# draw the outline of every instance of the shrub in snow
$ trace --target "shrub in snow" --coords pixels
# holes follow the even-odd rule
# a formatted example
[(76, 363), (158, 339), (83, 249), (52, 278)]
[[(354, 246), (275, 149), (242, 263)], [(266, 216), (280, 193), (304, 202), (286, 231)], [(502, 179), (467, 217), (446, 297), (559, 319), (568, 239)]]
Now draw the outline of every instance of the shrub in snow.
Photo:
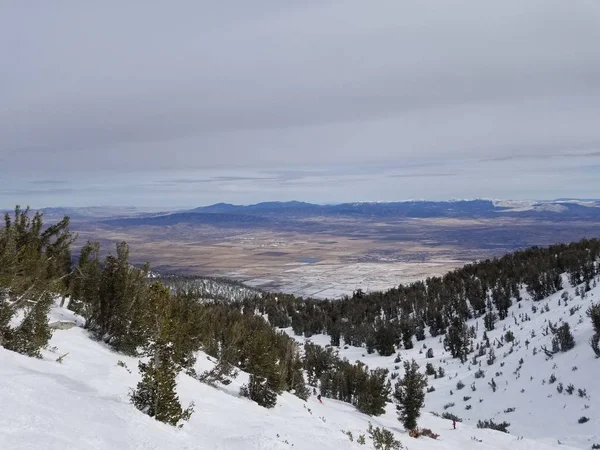
[(462, 381), (458, 381), (456, 385), (456, 389), (458, 390), (462, 390), (465, 386), (465, 385)]
[(449, 420), (454, 420), (457, 422), (462, 422), (463, 420), (461, 418), (450, 412), (444, 412), (443, 414), (442, 412), (441, 418)]
[(426, 375), (430, 376), (432, 375), (436, 375), (436, 371), (433, 365), (434, 364), (428, 363), (426, 365), (426, 369), (425, 371)]
[(370, 422), (369, 423), (367, 433), (368, 433), (373, 442), (373, 446), (375, 450), (400, 450), (404, 448), (400, 441), (396, 440), (392, 432), (384, 428), (376, 427), (374, 428)]
[(511, 424), (505, 421), (501, 423), (496, 423), (491, 419), (489, 420), (485, 420), (483, 421), (479, 420), (477, 424), (477, 428), (484, 429), (492, 429), (498, 431), (505, 432), (503, 433), (508, 433), (508, 428)]
[(578, 421), (579, 424), (583, 424), (588, 422), (590, 419), (588, 417), (582, 416)]
[(431, 430), (426, 428), (422, 428), (424, 429), (418, 429), (412, 430), (409, 432), (409, 436), (413, 438), (418, 438), (421, 436), (430, 437), (428, 438), (436, 439), (440, 436)]

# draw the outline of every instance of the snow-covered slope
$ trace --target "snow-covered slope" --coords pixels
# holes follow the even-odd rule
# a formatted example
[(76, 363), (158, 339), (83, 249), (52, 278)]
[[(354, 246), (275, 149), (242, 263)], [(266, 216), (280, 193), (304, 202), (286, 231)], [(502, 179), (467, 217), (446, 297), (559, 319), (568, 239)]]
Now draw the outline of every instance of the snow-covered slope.
[[(387, 414), (378, 418), (370, 418), (357, 412), (352, 406), (327, 399), (320, 405), (313, 396), (306, 403), (289, 394), (282, 394), (275, 409), (267, 410), (237, 395), (239, 388), (247, 379), (243, 373), (229, 386), (215, 389), (183, 374), (178, 379), (178, 389), (183, 405), (195, 401), (195, 411), (189, 423), (178, 429), (157, 422), (136, 410), (128, 401), (128, 392), (138, 381), (137, 360), (117, 354), (101, 344), (90, 339), (84, 330), (76, 326), (69, 329), (57, 329), (51, 342), (51, 350), (45, 351), (43, 360), (32, 359), (0, 348), (0, 450), (127, 449), (227, 449), (236, 450), (259, 449), (299, 449), (313, 450), (373, 448), (368, 438), (366, 447), (355, 442), (359, 434), (365, 434), (370, 419), (374, 426), (384, 426), (393, 431), (406, 447), (413, 450), (486, 449), (550, 449), (559, 447), (557, 440), (531, 440), (493, 431), (476, 429), (468, 422), (453, 430), (450, 422), (425, 413), (419, 423), (441, 435), (438, 440), (409, 438), (396, 419), (393, 406), (389, 405)], [(583, 386), (584, 367), (592, 364), (589, 350), (580, 342), (574, 353), (555, 359), (560, 367), (576, 362), (580, 367), (570, 380)], [(435, 383), (441, 395), (428, 398), (428, 409), (437, 410), (443, 401), (441, 394), (460, 378), (468, 378), (467, 369), (456, 369), (460, 377)], [(533, 385), (549, 372), (541, 355), (524, 363), (536, 376)], [(512, 383), (510, 393), (497, 392), (497, 399), (524, 409), (525, 398), (512, 393)], [(55, 308), (52, 314), (52, 321), (78, 322), (78, 318), (67, 310)], [(204, 354), (199, 354), (197, 370), (205, 370), (213, 365)], [(564, 423), (569, 422), (578, 411), (574, 405), (565, 416)], [(483, 417), (503, 408), (499, 405), (479, 414)], [(578, 332), (578, 341), (589, 331), (583, 325)], [(596, 423), (581, 430), (591, 435)], [(570, 398), (567, 403), (585, 403), (580, 399)], [(355, 439), (353, 443), (343, 431), (350, 431)], [(449, 373), (453, 373), (453, 364), (446, 365)], [(546, 402), (541, 395), (532, 401)], [(485, 390), (482, 385), (476, 396), (482, 395)], [(55, 360), (66, 354), (61, 364)], [(117, 365), (120, 360), (128, 367)], [(571, 448), (561, 444), (560, 449)]]
[[(596, 359), (588, 343), (593, 331), (590, 319), (586, 315), (587, 308), (600, 300), (600, 284), (585, 294), (585, 298), (575, 295), (575, 288), (570, 287), (565, 276), (562, 284), (567, 288), (543, 300), (535, 302), (523, 291), (523, 300), (513, 305), (506, 320), (496, 322), (496, 329), (487, 333), (495, 352), (497, 362), (488, 366), (485, 356), (479, 357), (476, 365), (471, 361), (477, 352), (470, 354), (467, 362), (462, 364), (443, 349), (442, 339), (429, 337), (424, 341), (415, 343), (415, 349), (399, 351), (403, 361), (415, 359), (423, 370), (429, 361), (436, 369), (441, 366), (446, 373), (444, 378), (427, 377), (436, 391), (427, 394), (425, 410), (438, 413), (451, 412), (464, 419), (464, 424), (475, 427), (478, 420), (493, 419), (496, 423), (506, 421), (510, 423), (509, 431), (512, 435), (533, 438), (539, 442), (567, 444), (588, 449), (594, 444), (600, 444), (600, 359)], [(568, 322), (575, 338), (576, 347), (565, 353), (557, 353), (550, 360), (541, 349), (542, 345), (551, 350), (552, 333), (547, 334), (549, 321), (553, 324)], [(352, 361), (361, 360), (371, 368), (384, 367), (403, 376), (404, 371), (402, 363), (394, 363), (396, 356), (382, 357), (375, 353), (369, 356), (364, 348), (344, 347), (338, 353)], [(506, 343), (499, 349), (494, 345), (509, 329), (515, 335), (515, 344), (511, 354), (511, 344)], [(468, 323), (477, 329), (476, 343), (481, 343), (484, 330), (483, 317)], [(314, 336), (310, 340), (321, 345), (329, 344), (329, 336)], [(433, 348), (434, 358), (426, 359), (426, 348)], [(485, 372), (485, 377), (476, 379), (475, 374), (480, 369)], [(576, 388), (570, 396), (566, 390), (570, 383)], [(496, 393), (488, 384), (493, 378), (497, 386)], [(579, 419), (584, 416), (591, 420), (581, 425)], [(586, 397), (579, 397), (579, 389), (585, 390)], [(465, 385), (462, 389), (456, 389), (459, 381)], [(557, 389), (561, 382), (564, 389), (560, 394)], [(557, 381), (549, 382), (553, 373)], [(570, 300), (560, 299), (566, 294)], [(470, 388), (474, 382), (476, 391)], [(305, 338), (295, 337), (302, 342)], [(291, 328), (287, 332), (293, 336)]]

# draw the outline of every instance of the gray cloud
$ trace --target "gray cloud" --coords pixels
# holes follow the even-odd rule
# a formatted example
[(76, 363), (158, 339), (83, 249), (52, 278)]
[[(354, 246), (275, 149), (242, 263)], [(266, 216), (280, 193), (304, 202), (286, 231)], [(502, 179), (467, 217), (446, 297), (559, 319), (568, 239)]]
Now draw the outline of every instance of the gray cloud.
[[(0, 74), (0, 176), (6, 180), (17, 171), (35, 180), (93, 172), (96, 181), (124, 186), (132, 173), (143, 174), (152, 183), (167, 182), (165, 173), (224, 169), (225, 173), (198, 176), (193, 183), (212, 183), (224, 189), (213, 191), (216, 202), (246, 183), (260, 183), (256, 196), (276, 197), (278, 185), (314, 183), (315, 167), (325, 167), (320, 176), (353, 176), (366, 168), (423, 167), (422, 174), (454, 172), (454, 168), (431, 169), (431, 165), (451, 165), (456, 160), (494, 160), (499, 164), (524, 156), (541, 160), (551, 155), (595, 155), (600, 147), (600, 62), (597, 45), (600, 40), (600, 2), (545, 0), (489, 2), (438, 0), (431, 2), (384, 0), (374, 4), (358, 0), (312, 0), (292, 3), (269, 0), (246, 2), (179, 1), (79, 2), (73, 0), (54, 3), (6, 2), (0, 15), (0, 52), (3, 69)], [(440, 185), (435, 193), (425, 180), (415, 187), (443, 197), (449, 188)], [(482, 195), (480, 186), (472, 186), (470, 197)], [(313, 191), (297, 190), (296, 197), (313, 196)], [(236, 172), (247, 168), (262, 172), (240, 175)], [(598, 191), (600, 181), (592, 182), (588, 191)]]

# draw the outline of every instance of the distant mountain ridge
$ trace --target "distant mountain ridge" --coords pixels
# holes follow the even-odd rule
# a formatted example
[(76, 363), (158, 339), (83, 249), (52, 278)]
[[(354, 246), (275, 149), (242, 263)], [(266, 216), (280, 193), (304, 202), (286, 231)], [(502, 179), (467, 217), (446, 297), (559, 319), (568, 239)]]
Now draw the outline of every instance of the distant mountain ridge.
[(360, 202), (322, 205), (297, 201), (283, 202), (265, 202), (248, 205), (238, 205), (223, 203), (170, 213), (139, 215), (128, 218), (121, 217), (107, 220), (107, 224), (128, 226), (137, 225), (171, 225), (179, 223), (232, 224), (251, 225), (302, 220), (320, 217), (353, 217), (366, 219), (439, 218), (472, 218), (477, 219), (496, 218), (500, 215), (528, 219), (561, 221), (584, 220), (600, 220), (600, 200), (565, 200), (534, 202), (520, 201), (497, 201), (485, 199), (474, 200), (431, 201), (367, 202)]

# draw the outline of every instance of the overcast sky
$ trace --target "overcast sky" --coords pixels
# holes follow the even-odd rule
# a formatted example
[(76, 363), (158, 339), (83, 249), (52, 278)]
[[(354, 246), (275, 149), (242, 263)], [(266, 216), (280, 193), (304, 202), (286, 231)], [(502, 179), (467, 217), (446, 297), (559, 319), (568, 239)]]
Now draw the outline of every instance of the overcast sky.
[(294, 199), (318, 202), (489, 197), (508, 198), (600, 197), (600, 0), (504, 0), (500, 1), (416, 0), (362, 0), (114, 1), (91, 2), (6, 0), (0, 3), (0, 208), (20, 203), (34, 206), (89, 205), (193, 206), (223, 201), (240, 203)]

